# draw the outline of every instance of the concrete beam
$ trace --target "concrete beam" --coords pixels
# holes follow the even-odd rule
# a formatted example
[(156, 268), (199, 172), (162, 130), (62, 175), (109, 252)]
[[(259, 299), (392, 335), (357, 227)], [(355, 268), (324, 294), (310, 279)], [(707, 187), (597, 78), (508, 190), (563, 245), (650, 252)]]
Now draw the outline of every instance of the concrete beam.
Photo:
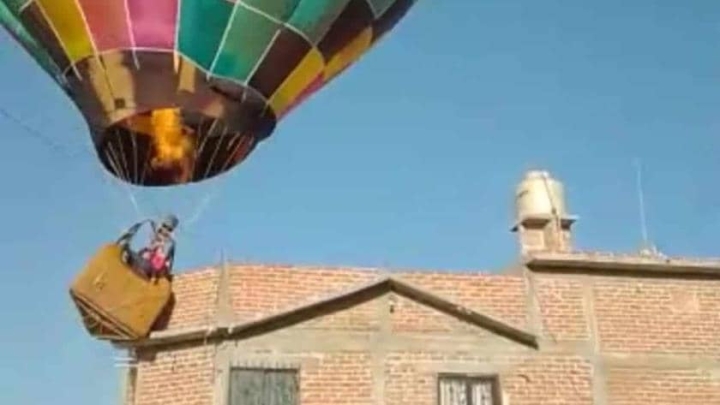
[(524, 265), (536, 272), (557, 272), (591, 274), (625, 276), (678, 277), (720, 279), (720, 260), (707, 260), (634, 255), (622, 255), (606, 253), (574, 252), (567, 253), (557, 252), (536, 252), (526, 255), (523, 259)]

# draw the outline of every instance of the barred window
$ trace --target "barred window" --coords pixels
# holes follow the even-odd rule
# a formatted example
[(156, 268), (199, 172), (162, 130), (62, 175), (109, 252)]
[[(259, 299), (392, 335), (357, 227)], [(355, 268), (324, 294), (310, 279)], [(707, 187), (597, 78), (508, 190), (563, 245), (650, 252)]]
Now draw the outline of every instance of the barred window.
[(441, 375), (439, 378), (439, 384), (438, 405), (501, 405), (498, 379), (494, 376), (485, 376), (447, 375)]
[(228, 405), (298, 405), (298, 391), (297, 370), (280, 369), (231, 368), (230, 377)]

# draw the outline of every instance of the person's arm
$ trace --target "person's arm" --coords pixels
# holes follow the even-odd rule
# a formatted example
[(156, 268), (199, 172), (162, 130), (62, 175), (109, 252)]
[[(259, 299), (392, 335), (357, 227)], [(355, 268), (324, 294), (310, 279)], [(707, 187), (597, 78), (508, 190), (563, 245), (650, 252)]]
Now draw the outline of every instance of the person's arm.
[(127, 246), (134, 237), (140, 228), (144, 223), (148, 222), (148, 220), (144, 220), (133, 225), (126, 230), (119, 238), (116, 243), (120, 245)]
[(168, 253), (166, 259), (166, 266), (168, 270), (171, 270), (173, 266), (174, 261), (175, 249), (175, 240), (171, 238), (169, 241), (170, 245), (168, 249)]

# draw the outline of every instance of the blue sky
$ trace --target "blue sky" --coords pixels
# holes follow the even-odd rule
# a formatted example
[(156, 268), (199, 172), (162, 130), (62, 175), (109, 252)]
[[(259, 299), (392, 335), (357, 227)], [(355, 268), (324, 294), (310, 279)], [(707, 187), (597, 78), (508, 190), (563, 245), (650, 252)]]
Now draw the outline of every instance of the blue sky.
[[(580, 216), (576, 229), (576, 244), (585, 249), (631, 251), (641, 244), (633, 159), (642, 159), (650, 236), (664, 253), (675, 255), (712, 256), (718, 253), (717, 230), (720, 226), (720, 192), (716, 186), (720, 165), (720, 5), (717, 1), (609, 0), (602, 2), (545, 0), (421, 1), (394, 33), (346, 74), (291, 114), (245, 164), (218, 180), (187, 188), (161, 191), (133, 190), (142, 216), (171, 211), (183, 218), (197, 217), (181, 234), (176, 266), (187, 268), (218, 262), (222, 250), (231, 260), (270, 263), (318, 264), (449, 270), (496, 270), (514, 262), (518, 252), (510, 229), (514, 186), (526, 169), (547, 168), (565, 182), (572, 212)], [(6, 231), (0, 246), (4, 275), (0, 284), (0, 319), (4, 325), (0, 340), (0, 403), (115, 405), (118, 399), (118, 370), (113, 365), (114, 351), (85, 335), (67, 292), (69, 282), (96, 248), (139, 217), (126, 189), (103, 173), (90, 150), (87, 131), (79, 112), (30, 59), (3, 34), (0, 47), (0, 107), (43, 134), (45, 141), (0, 116), (3, 144), (0, 150), (0, 221)], [(63, 146), (51, 148), (47, 138)]]

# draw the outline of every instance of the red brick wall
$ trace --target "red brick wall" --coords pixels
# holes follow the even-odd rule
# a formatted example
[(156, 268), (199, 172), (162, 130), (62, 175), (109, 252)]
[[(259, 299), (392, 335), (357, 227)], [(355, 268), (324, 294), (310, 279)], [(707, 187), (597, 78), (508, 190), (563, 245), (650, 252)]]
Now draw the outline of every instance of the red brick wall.
[(631, 405), (642, 404), (665, 405), (704, 404), (720, 404), (720, 385), (717, 377), (706, 371), (687, 369), (665, 369), (639, 368), (615, 368), (610, 374), (608, 385), (608, 395), (610, 402), (614, 405)]
[(536, 283), (535, 298), (540, 316), (543, 336), (554, 341), (585, 341), (589, 339), (591, 332), (591, 327), (588, 321), (587, 311), (589, 311), (588, 304), (584, 298), (584, 292), (582, 280), (559, 276), (534, 276)]
[(233, 269), (230, 278), (230, 291), (233, 310), (239, 320), (245, 320), (263, 316), (310, 302), (344, 290), (372, 281), (378, 274), (372, 271), (315, 269), (284, 267), (242, 266)]
[(459, 354), (453, 355), (429, 352), (400, 352), (390, 354), (386, 360), (386, 374), (387, 378), (386, 405), (425, 404), (437, 404), (437, 384), (436, 375), (449, 363), (479, 364), (484, 365), (490, 363), (508, 371), (501, 374), (501, 383), (506, 401), (514, 405), (564, 404), (591, 405), (590, 376), (591, 368), (583, 359), (571, 356), (475, 356)]
[(506, 322), (519, 327), (526, 327), (527, 321), (527, 312), (525, 299), (526, 293), (525, 281), (522, 277), (499, 275), (491, 275), (478, 273), (470, 274), (435, 273), (404, 273), (398, 275), (409, 282), (452, 301), (488, 315), (500, 318)]
[(300, 376), (301, 403), (309, 405), (321, 405), (336, 404), (340, 405), (353, 404), (367, 404), (372, 402), (372, 376), (370, 368), (370, 356), (365, 353), (349, 353), (335, 353), (322, 356), (318, 361), (311, 362), (307, 366), (303, 366)]
[(141, 357), (150, 356), (140, 361), (137, 368), (134, 387), (130, 390), (130, 398), (134, 400), (133, 405), (210, 404), (212, 400), (212, 350), (209, 346), (177, 350), (161, 351), (157, 353), (147, 352), (142, 353)]
[[(587, 404), (634, 405), (656, 404), (689, 405), (720, 404), (720, 281), (654, 280), (624, 277), (535, 274), (529, 279), (522, 275), (407, 273), (394, 274), (424, 289), (538, 335), (542, 338), (540, 352), (497, 338), (490, 333), (404, 297), (392, 297), (393, 310), (387, 318), (391, 335), (415, 340), (405, 348), (385, 344), (378, 361), (375, 343), (363, 337), (380, 333), (386, 300), (373, 300), (336, 313), (316, 317), (283, 332), (304, 333), (306, 338), (329, 332), (355, 334), (357, 342), (345, 351), (332, 346), (286, 354), (302, 364), (300, 375), (302, 405), (375, 405), (374, 395), (383, 395), (387, 405), (402, 404), (427, 405), (436, 404), (438, 372), (464, 370), (499, 374), (504, 397), (511, 404), (583, 405)], [(232, 269), (229, 283), (232, 307), (237, 321), (257, 318), (352, 289), (381, 277), (377, 271), (349, 269), (314, 269), (285, 267), (239, 266)], [(169, 350), (159, 349), (156, 358), (139, 361), (134, 405), (168, 404), (185, 405), (211, 404), (217, 382), (221, 375), (213, 372), (215, 349), (211, 346)], [(218, 273), (205, 270), (179, 276), (174, 284), (178, 302), (170, 322), (170, 329), (211, 323), (218, 284)], [(238, 349), (238, 353), (283, 356), (284, 349), (280, 346), (274, 350)], [(460, 343), (440, 352), (437, 346), (456, 337)], [(373, 384), (377, 373), (386, 377), (382, 385)], [(145, 357), (154, 353), (146, 349)]]
[(720, 360), (720, 281), (653, 280), (633, 281), (616, 278), (606, 278), (595, 283), (596, 307), (598, 330), (603, 350), (622, 353), (659, 353), (709, 356)]
[(205, 325), (212, 321), (214, 314), (215, 302), (217, 290), (217, 277), (215, 269), (206, 269), (184, 274), (176, 280), (173, 285), (173, 292), (175, 296), (175, 303), (169, 323), (167, 327), (170, 329), (177, 329), (196, 326)]

